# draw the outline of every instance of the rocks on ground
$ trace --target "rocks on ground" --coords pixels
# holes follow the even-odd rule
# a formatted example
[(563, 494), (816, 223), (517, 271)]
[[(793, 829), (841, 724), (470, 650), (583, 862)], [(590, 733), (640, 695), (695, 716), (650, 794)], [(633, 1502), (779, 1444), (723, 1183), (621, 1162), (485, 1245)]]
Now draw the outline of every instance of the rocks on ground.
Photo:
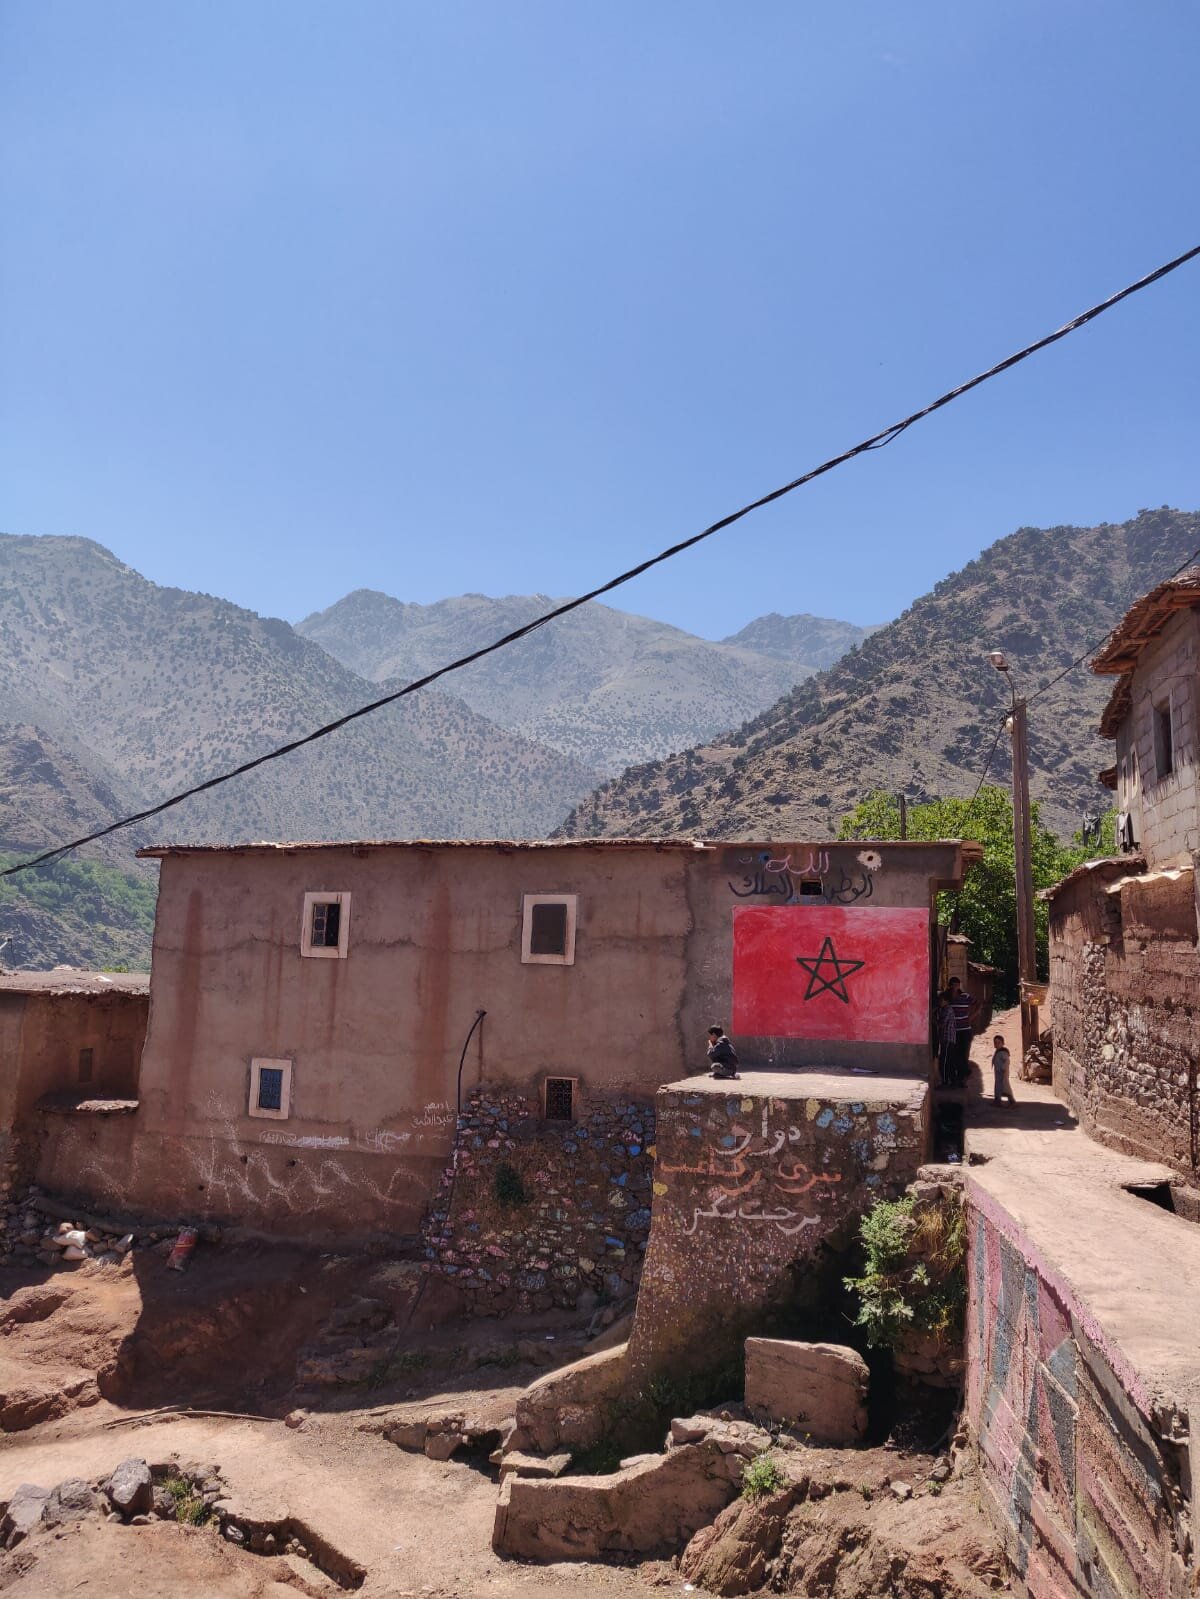
[(841, 1444), (859, 1443), (866, 1435), (868, 1422), (869, 1369), (861, 1355), (847, 1347), (832, 1344), (752, 1337), (745, 1342), (745, 1404), (756, 1420), (788, 1426), (818, 1442)]
[(757, 1499), (740, 1497), (689, 1542), (678, 1563), (684, 1581), (715, 1595), (738, 1596), (758, 1591), (799, 1592), (813, 1599), (984, 1599), (1005, 1586), (1005, 1562), (993, 1531), (978, 1507), (977, 1486), (970, 1471), (939, 1477), (927, 1462), (904, 1461), (905, 1478), (890, 1479), (889, 1451), (838, 1452), (799, 1447), (780, 1457), (784, 1486)]
[[(67, 1208), (31, 1187), (21, 1199), (12, 1199), (0, 1209), (0, 1266), (39, 1266), (51, 1268), (74, 1266), (92, 1260), (105, 1267), (118, 1267), (138, 1249), (155, 1249), (168, 1254), (180, 1228), (167, 1224), (132, 1231), (125, 1224), (79, 1211), (70, 1214)], [(206, 1243), (220, 1242), (221, 1229), (208, 1223), (198, 1230)]]

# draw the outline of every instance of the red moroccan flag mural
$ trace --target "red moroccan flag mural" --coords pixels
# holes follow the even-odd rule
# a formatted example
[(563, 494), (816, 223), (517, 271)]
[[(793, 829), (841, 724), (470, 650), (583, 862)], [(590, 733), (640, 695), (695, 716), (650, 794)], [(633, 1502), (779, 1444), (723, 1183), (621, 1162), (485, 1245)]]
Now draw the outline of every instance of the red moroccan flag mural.
[(733, 1028), (735, 1034), (871, 1042), (923, 1043), (929, 1036), (930, 918), (922, 908), (742, 906), (734, 909)]

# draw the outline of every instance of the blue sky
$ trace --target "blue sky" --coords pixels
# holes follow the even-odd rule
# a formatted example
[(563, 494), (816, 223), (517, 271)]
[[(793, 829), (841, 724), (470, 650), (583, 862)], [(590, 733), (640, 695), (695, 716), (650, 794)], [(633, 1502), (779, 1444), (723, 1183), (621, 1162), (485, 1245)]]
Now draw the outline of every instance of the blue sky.
[[(0, 529), (93, 537), (157, 581), (206, 590), (293, 621), (359, 585), (426, 602), (455, 592), (578, 592), (891, 421), (1200, 239), (1195, 81), (1200, 11), (1187, 1), (1007, 0), (1005, 4), (611, 3), (205, 0), (204, 4), (9, 0), (0, 13)], [(1124, 519), (1146, 505), (1199, 506), (1200, 263), (911, 433), (624, 590), (617, 603), (719, 637), (768, 609), (885, 620), (992, 540), (1020, 526)]]

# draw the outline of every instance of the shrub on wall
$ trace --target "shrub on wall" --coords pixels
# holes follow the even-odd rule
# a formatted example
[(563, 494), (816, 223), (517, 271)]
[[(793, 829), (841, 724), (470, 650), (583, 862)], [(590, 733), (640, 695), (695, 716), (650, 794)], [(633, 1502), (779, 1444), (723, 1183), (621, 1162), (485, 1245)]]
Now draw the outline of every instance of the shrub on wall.
[(961, 1338), (965, 1291), (964, 1267), (966, 1234), (961, 1202), (957, 1196), (919, 1205), (913, 1196), (876, 1203), (860, 1222), (859, 1238), (865, 1260), (862, 1275), (845, 1279), (845, 1285), (859, 1302), (854, 1324), (862, 1328), (870, 1346), (897, 1348), (916, 1335), (947, 1347)]
[(518, 1170), (510, 1162), (501, 1162), (495, 1169), (493, 1180), (493, 1195), (498, 1204), (504, 1208), (512, 1208), (529, 1204), (529, 1197)]

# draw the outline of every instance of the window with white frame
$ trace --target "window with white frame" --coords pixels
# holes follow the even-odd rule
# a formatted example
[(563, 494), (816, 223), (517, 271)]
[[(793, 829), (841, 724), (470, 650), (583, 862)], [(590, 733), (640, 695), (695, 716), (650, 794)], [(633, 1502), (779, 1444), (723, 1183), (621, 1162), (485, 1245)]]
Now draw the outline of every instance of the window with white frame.
[(522, 963), (569, 965), (574, 964), (577, 909), (577, 896), (570, 894), (526, 894), (523, 899), (522, 948)]
[(301, 941), (301, 955), (313, 957), (343, 959), (347, 956), (351, 896), (349, 892), (312, 891), (305, 894), (304, 899)]
[(293, 1062), (289, 1059), (254, 1058), (251, 1062), (248, 1114), (252, 1117), (272, 1119), (287, 1119), (290, 1113), (290, 1103)]

